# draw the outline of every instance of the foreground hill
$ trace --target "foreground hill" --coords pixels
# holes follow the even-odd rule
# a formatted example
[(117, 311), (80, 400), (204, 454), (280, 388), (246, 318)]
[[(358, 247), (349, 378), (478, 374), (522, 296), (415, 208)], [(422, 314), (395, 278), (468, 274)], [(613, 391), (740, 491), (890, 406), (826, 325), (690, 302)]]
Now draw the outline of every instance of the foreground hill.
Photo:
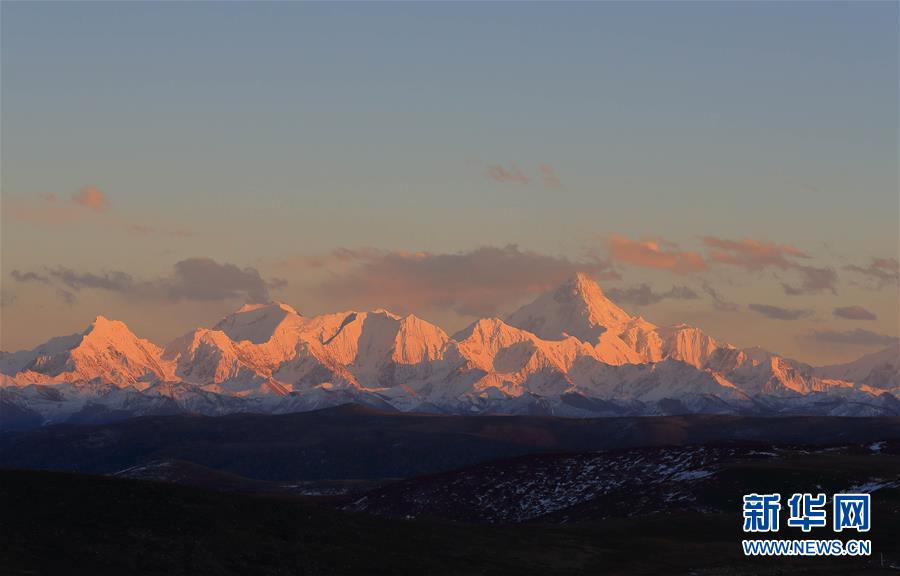
[(611, 518), (688, 512), (727, 513), (741, 510), (741, 496), (765, 489), (780, 493), (806, 492), (811, 486), (829, 494), (862, 490), (879, 499), (888, 493), (900, 496), (900, 440), (838, 446), (742, 443), (620, 450), (573, 454), (541, 454), (487, 462), (459, 470), (403, 480), (348, 496), (344, 509), (400, 518), (426, 518), (483, 523), (560, 522), (593, 521)]
[(673, 574), (895, 574), (881, 565), (882, 551), (887, 564), (898, 561), (899, 525), (891, 509), (899, 505), (897, 496), (874, 499), (873, 516), (880, 524), (871, 532), (875, 554), (872, 558), (834, 558), (766, 559), (741, 557), (739, 513), (686, 513), (563, 525), (481, 525), (386, 519), (325, 509), (292, 499), (238, 495), (147, 482), (48, 472), (0, 471), (0, 500), (3, 504), (3, 521), (0, 525), (0, 571), (7, 575), (80, 573), (146, 575), (242, 574), (417, 575)]
[(687, 325), (657, 326), (618, 307), (587, 275), (579, 274), (503, 319), (482, 318), (450, 337), (441, 328), (413, 315), (399, 316), (382, 309), (366, 312), (350, 311), (306, 317), (284, 303), (248, 304), (210, 328), (198, 328), (161, 347), (135, 336), (124, 323), (99, 317), (82, 333), (53, 339), (32, 350), (0, 354), (0, 428), (18, 429), (63, 422), (104, 422), (135, 416), (188, 412), (215, 415), (240, 412), (288, 413), (354, 402), (397, 410), (458, 414), (547, 414), (578, 417), (687, 414), (804, 415), (861, 416), (900, 415), (900, 350), (896, 346), (846, 365), (818, 369), (758, 348), (741, 349), (715, 340), (699, 328)]
[(541, 453), (577, 452), (659, 446), (689, 446), (714, 443), (857, 444), (900, 439), (900, 418), (777, 417), (765, 418), (712, 415), (583, 419), (525, 416), (451, 416), (380, 411), (368, 407), (350, 405), (316, 411), (281, 415), (236, 414), (219, 417), (188, 415), (145, 417), (98, 426), (55, 426), (0, 435), (0, 467), (35, 468), (109, 474), (163, 460), (185, 462), (254, 480), (283, 481), (398, 478), (451, 470), (494, 459)]

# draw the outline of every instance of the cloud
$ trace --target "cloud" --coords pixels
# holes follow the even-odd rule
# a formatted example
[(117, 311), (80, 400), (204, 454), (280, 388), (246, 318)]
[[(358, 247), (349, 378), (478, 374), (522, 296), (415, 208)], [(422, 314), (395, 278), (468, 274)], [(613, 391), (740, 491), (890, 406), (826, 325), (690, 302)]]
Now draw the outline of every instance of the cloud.
[(612, 288), (605, 290), (608, 297), (618, 304), (630, 304), (638, 306), (645, 306), (655, 304), (666, 299), (678, 299), (683, 300), (698, 299), (699, 295), (693, 290), (686, 286), (674, 286), (669, 290), (665, 292), (654, 292), (650, 286), (644, 282), (638, 285), (626, 288)]
[(702, 237), (702, 243), (712, 249), (709, 255), (709, 261), (739, 267), (749, 271), (757, 271), (769, 268), (794, 272), (800, 276), (800, 284), (781, 283), (784, 292), (789, 295), (796, 295), (818, 293), (824, 291), (835, 293), (838, 277), (833, 268), (804, 265), (797, 261), (809, 259), (809, 255), (789, 245), (782, 245), (754, 240), (749, 238), (737, 241), (710, 236)]
[(176, 263), (173, 277), (155, 282), (158, 287), (170, 300), (210, 300), (243, 299), (249, 302), (264, 302), (269, 300), (269, 289), (279, 288), (284, 285), (284, 280), (276, 280), (270, 283), (264, 280), (256, 269), (250, 267), (240, 268), (232, 264), (220, 264), (211, 258), (190, 258)]
[(24, 273), (14, 269), (11, 273), (12, 278), (19, 282), (36, 282), (46, 284), (50, 282), (50, 278), (46, 276), (30, 271)]
[(558, 175), (552, 166), (547, 164), (540, 164), (539, 169), (542, 176), (544, 186), (548, 188), (557, 189), (561, 188), (561, 182)]
[(850, 265), (844, 266), (845, 269), (862, 275), (873, 282), (873, 287), (880, 288), (891, 285), (896, 285), (900, 284), (900, 262), (895, 258), (873, 258), (867, 266)]
[(464, 315), (480, 316), (495, 315), (512, 303), (551, 289), (580, 270), (600, 279), (618, 278), (607, 262), (595, 259), (577, 261), (520, 249), (515, 244), (504, 247), (484, 247), (460, 253), (392, 252), (369, 249), (337, 251), (321, 261), (327, 264), (341, 257), (344, 271), (334, 272), (317, 288), (319, 295), (341, 306), (363, 308), (384, 306), (400, 312), (408, 312), (431, 307), (447, 308)]
[(871, 347), (880, 346), (888, 346), (898, 342), (899, 338), (895, 336), (889, 336), (862, 329), (856, 329), (848, 331), (834, 331), (830, 330), (816, 331), (807, 336), (808, 339), (822, 343), (845, 345), (867, 346)]
[(677, 274), (687, 274), (706, 271), (707, 265), (700, 253), (678, 250), (676, 244), (658, 239), (646, 239), (639, 241), (634, 241), (622, 236), (614, 235), (608, 239), (607, 245), (610, 257), (613, 261), (647, 268), (668, 270)]
[(861, 306), (855, 305), (854, 306), (838, 307), (833, 310), (834, 316), (846, 319), (855, 320), (876, 320), (878, 316)]
[(710, 254), (710, 260), (719, 263), (737, 266), (749, 270), (759, 270), (769, 267), (775, 267), (781, 269), (792, 269), (798, 265), (791, 258), (809, 259), (808, 255), (790, 246), (763, 242), (751, 239), (745, 239), (737, 241), (710, 236), (702, 237), (702, 243), (706, 246), (713, 249)]
[(191, 231), (182, 228), (168, 229), (162, 229), (151, 226), (136, 223), (131, 225), (127, 228), (130, 232), (143, 235), (157, 235), (170, 236), (178, 238), (187, 238), (193, 235)]
[(96, 212), (104, 212), (109, 208), (110, 203), (106, 195), (100, 189), (95, 186), (84, 186), (78, 192), (72, 196), (72, 201), (77, 204), (88, 208)]
[(795, 320), (811, 316), (813, 312), (811, 310), (799, 309), (792, 309), (784, 308), (772, 305), (760, 304), (748, 304), (749, 309), (769, 318), (780, 320)]
[(820, 268), (809, 266), (797, 266), (794, 268), (801, 276), (801, 283), (798, 285), (792, 285), (782, 282), (782, 286), (785, 293), (789, 295), (797, 295), (817, 293), (824, 291), (830, 291), (833, 295), (837, 293), (836, 286), (838, 278), (837, 274), (833, 269), (826, 267)]
[(707, 283), (703, 282), (701, 288), (712, 300), (714, 309), (725, 311), (734, 311), (738, 309), (738, 305), (735, 303), (727, 300), (719, 294), (720, 293)]
[(265, 302), (269, 300), (270, 290), (283, 287), (286, 281), (278, 279), (268, 281), (262, 278), (257, 270), (251, 267), (243, 268), (227, 263), (219, 263), (211, 258), (188, 258), (176, 263), (171, 275), (147, 280), (140, 280), (125, 272), (116, 270), (98, 273), (77, 271), (63, 266), (44, 269), (44, 274), (14, 271), (13, 277), (30, 278), (24, 281), (43, 281), (36, 278), (45, 278), (46, 282), (58, 285), (58, 295), (68, 303), (74, 302), (75, 293), (88, 289), (101, 290), (115, 293), (134, 300), (201, 301), (239, 299), (249, 302)]
[(77, 299), (74, 294), (70, 291), (63, 289), (58, 289), (57, 294), (64, 303), (68, 305), (74, 305)]
[(521, 172), (517, 166), (512, 165), (510, 169), (507, 169), (500, 165), (495, 164), (488, 167), (487, 172), (488, 178), (497, 182), (507, 183), (506, 182), (519, 184), (523, 185), (527, 184), (530, 180), (526, 175)]
[(123, 230), (134, 234), (168, 236), (176, 238), (186, 238), (192, 236), (192, 231), (179, 227), (173, 228), (152, 226), (131, 222), (110, 210), (111, 204), (108, 196), (95, 186), (87, 186), (82, 188), (68, 200), (62, 199), (51, 193), (29, 198), (4, 198), (3, 213), (16, 220), (42, 225), (53, 226), (90, 219), (91, 225), (101, 225), (109, 229)]
[(117, 292), (127, 292), (135, 287), (135, 282), (131, 275), (120, 271), (104, 272), (100, 274), (78, 272), (70, 268), (61, 266), (46, 270), (49, 276), (71, 289), (77, 291), (84, 289), (99, 289)]

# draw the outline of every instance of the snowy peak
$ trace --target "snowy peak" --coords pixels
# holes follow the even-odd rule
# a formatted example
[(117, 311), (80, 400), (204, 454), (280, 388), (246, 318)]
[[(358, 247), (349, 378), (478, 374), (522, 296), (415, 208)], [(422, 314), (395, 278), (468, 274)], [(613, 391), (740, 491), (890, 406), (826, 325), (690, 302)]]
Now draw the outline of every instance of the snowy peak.
[(170, 370), (161, 362), (162, 349), (149, 341), (138, 338), (123, 322), (98, 316), (85, 332), (79, 345), (69, 352), (67, 366), (71, 373), (68, 378), (91, 380), (97, 378), (120, 385), (130, 385), (156, 379), (165, 379), (170, 376)]
[(294, 314), (299, 314), (296, 310), (288, 304), (276, 301), (272, 301), (267, 303), (249, 303), (242, 306), (236, 313), (244, 313), (257, 311), (263, 309), (279, 309), (287, 313)]
[(493, 342), (500, 346), (505, 346), (522, 341), (529, 340), (535, 338), (524, 330), (513, 326), (496, 317), (482, 318), (455, 334), (453, 338), (459, 343), (468, 342), (488, 343)]
[(99, 380), (121, 386), (142, 385), (150, 380), (167, 378), (171, 373), (161, 359), (162, 349), (149, 341), (141, 339), (134, 335), (125, 323), (98, 315), (87, 329), (80, 334), (53, 339), (33, 350), (12, 354), (3, 360), (2, 370), (6, 375), (16, 376), (23, 382), (47, 380), (82, 381)]
[(579, 356), (595, 357), (593, 348), (572, 337), (554, 341), (546, 341), (529, 332), (510, 325), (497, 318), (484, 318), (475, 322), (454, 336), (457, 348), (461, 356), (472, 366), (486, 371), (513, 372), (522, 372), (522, 377), (527, 377), (526, 372), (551, 368), (560, 373), (565, 372)]
[(439, 359), (449, 339), (446, 333), (440, 328), (413, 315), (408, 315), (401, 320), (399, 328), (395, 336), (392, 360), (401, 364), (417, 364), (428, 361), (433, 361)]
[(138, 338), (128, 327), (125, 323), (121, 321), (108, 319), (103, 316), (98, 316), (82, 334), (81, 340), (74, 350), (96, 347), (114, 347), (124, 351), (136, 347), (152, 351), (156, 355), (161, 351), (159, 347), (149, 341)]
[(298, 329), (303, 322), (303, 318), (289, 305), (277, 302), (272, 302), (265, 304), (246, 304), (236, 312), (225, 317), (214, 327), (236, 342), (247, 341), (257, 344), (267, 342), (280, 332), (284, 332)]
[(502, 350), (524, 342), (533, 342), (538, 339), (533, 335), (525, 331), (510, 325), (497, 318), (482, 318), (470, 325), (466, 328), (454, 335), (454, 339), (462, 356), (477, 366), (491, 369), (495, 356)]
[(663, 348), (663, 356), (684, 362), (697, 367), (704, 367), (719, 347), (715, 340), (699, 329), (685, 324), (659, 329)]
[(383, 309), (379, 309), (366, 313), (351, 313), (345, 318), (336, 334), (324, 343), (327, 350), (340, 364), (374, 368), (389, 362), (401, 364), (416, 364), (439, 359), (444, 348), (449, 339), (442, 329), (413, 315), (401, 317)]
[(632, 319), (627, 313), (606, 297), (597, 283), (584, 273), (578, 273), (551, 292), (545, 293), (534, 301), (522, 307), (507, 318), (507, 322), (513, 326), (532, 332), (543, 339), (556, 340), (571, 336), (588, 343), (596, 343), (602, 333), (609, 331), (615, 332)]

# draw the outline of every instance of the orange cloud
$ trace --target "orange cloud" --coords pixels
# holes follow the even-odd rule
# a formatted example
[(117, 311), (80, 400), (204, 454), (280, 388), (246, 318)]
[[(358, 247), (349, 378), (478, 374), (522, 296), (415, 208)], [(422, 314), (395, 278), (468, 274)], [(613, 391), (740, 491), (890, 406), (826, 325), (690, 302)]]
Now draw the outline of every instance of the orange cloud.
[(678, 250), (675, 244), (658, 239), (645, 239), (637, 242), (622, 236), (614, 235), (608, 239), (608, 247), (610, 258), (615, 261), (642, 267), (655, 269), (668, 270), (677, 274), (687, 274), (705, 271), (708, 266), (700, 254), (696, 252)]
[(520, 171), (518, 167), (514, 165), (508, 170), (500, 165), (490, 165), (487, 170), (487, 176), (492, 180), (499, 182), (510, 182), (524, 185), (529, 183), (530, 179)]
[(72, 201), (79, 205), (89, 208), (97, 212), (105, 212), (109, 207), (110, 203), (106, 195), (100, 189), (95, 186), (85, 186), (79, 190), (79, 192), (72, 197)]

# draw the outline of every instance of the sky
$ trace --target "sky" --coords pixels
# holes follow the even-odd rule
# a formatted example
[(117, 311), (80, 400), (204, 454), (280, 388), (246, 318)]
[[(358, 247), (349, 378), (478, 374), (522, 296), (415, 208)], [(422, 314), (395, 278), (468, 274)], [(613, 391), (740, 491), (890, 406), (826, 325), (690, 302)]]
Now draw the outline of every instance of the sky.
[(898, 4), (894, 2), (461, 3), (135, 2), (3, 2), (0, 6), (0, 241), (0, 349), (30, 348), (53, 336), (81, 331), (99, 314), (123, 320), (139, 335), (161, 344), (197, 326), (209, 326), (247, 301), (281, 300), (305, 314), (382, 307), (427, 318), (452, 333), (479, 316), (502, 316), (577, 271), (587, 271), (625, 310), (659, 324), (688, 322), (737, 347), (759, 345), (815, 365), (849, 360), (895, 342), (899, 332), (900, 194), (898, 190)]

